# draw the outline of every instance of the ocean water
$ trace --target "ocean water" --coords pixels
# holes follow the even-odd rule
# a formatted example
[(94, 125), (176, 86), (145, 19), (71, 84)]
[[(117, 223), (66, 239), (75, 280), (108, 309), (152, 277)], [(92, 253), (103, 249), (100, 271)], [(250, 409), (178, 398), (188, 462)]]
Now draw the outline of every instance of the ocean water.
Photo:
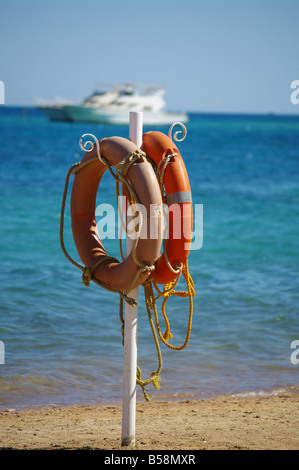
[[(182, 351), (172, 351), (161, 345), (163, 364), (160, 391), (148, 386), (147, 391), (153, 400), (207, 398), (223, 394), (265, 394), (287, 389), (298, 390), (299, 378), (299, 364), (291, 360), (291, 343), (299, 337), (299, 118), (286, 116), (218, 115), (193, 113), (187, 126), (188, 134), (184, 141), (177, 144), (183, 156), (190, 179), (194, 203), (203, 205), (203, 246), (190, 252), (189, 268), (195, 284), (194, 312), (191, 337), (187, 348)], [(61, 250), (59, 240), (60, 209), (65, 177), (70, 166), (82, 157), (78, 142), (82, 134), (89, 132), (100, 138), (116, 135), (128, 137), (128, 127), (49, 122), (39, 111), (32, 109), (0, 107), (0, 211), (1, 223), (0, 252), (0, 337), (3, 361), (0, 365), (0, 408), (27, 408), (32, 406), (105, 403), (122, 401), (122, 371), (123, 351), (118, 296), (101, 289), (93, 283), (87, 288), (81, 284), (81, 272), (68, 262)], [(141, 287), (139, 291), (138, 362), (144, 378), (157, 368), (157, 357), (147, 317)], [(171, 298), (166, 307), (173, 335), (173, 344), (179, 345), (184, 341), (189, 312), (187, 299)], [(104, 174), (99, 201), (113, 203), (115, 196), (115, 186), (111, 176)], [(65, 243), (72, 256), (79, 261), (72, 239), (68, 197), (65, 221)], [(105, 246), (112, 255), (119, 256), (118, 240), (108, 240)], [(138, 386), (138, 400), (144, 399)], [(160, 127), (161, 131), (167, 133), (169, 128)]]

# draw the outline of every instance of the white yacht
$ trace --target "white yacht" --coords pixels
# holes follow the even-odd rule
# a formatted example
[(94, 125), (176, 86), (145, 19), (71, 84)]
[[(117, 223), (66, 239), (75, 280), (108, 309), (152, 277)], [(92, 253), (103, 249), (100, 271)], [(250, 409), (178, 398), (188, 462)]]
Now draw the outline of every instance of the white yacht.
[[(55, 121), (73, 121), (73, 120), (67, 109), (68, 106), (83, 107), (96, 107), (107, 106), (117, 97), (118, 93), (118, 87), (112, 87), (112, 90), (104, 91), (96, 90), (89, 96), (79, 105), (73, 102), (64, 99), (60, 97), (55, 98), (54, 102), (50, 103), (44, 100), (39, 99), (37, 102), (37, 107), (42, 110), (44, 114), (46, 114), (49, 119)], [(108, 86), (107, 84), (102, 86)]]
[[(176, 121), (184, 122), (188, 122), (188, 114), (181, 112), (168, 112), (164, 110), (166, 104), (163, 98), (165, 90), (159, 87), (135, 85), (133, 84), (123, 84), (112, 87), (112, 91), (97, 91), (78, 105), (70, 103), (61, 105), (60, 110), (66, 116), (68, 120), (79, 122), (109, 124), (129, 124), (129, 111), (141, 111), (143, 114), (143, 125), (169, 125)], [(48, 109), (40, 107), (45, 113), (49, 115)]]

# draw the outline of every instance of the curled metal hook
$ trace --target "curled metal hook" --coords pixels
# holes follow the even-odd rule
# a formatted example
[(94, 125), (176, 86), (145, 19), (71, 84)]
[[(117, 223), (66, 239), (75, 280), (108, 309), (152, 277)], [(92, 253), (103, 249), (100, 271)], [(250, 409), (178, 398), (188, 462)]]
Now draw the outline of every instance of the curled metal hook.
[[(168, 135), (169, 138), (172, 139), (172, 131), (174, 127), (174, 126), (178, 125), (182, 127), (183, 131), (182, 130), (174, 132), (174, 139), (176, 142), (180, 142), (184, 140), (187, 134), (187, 130), (185, 125), (180, 122), (176, 122), (172, 124), (169, 130)], [(178, 138), (177, 135), (183, 132), (183, 136), (182, 138)]]
[[(79, 141), (79, 145), (82, 150), (86, 152), (91, 152), (94, 148), (95, 144), (96, 145), (97, 153), (97, 155), (101, 163), (104, 163), (101, 157), (100, 152), (100, 148), (98, 139), (92, 134), (88, 134), (88, 133), (82, 135)], [(82, 142), (84, 137), (86, 137), (86, 136), (90, 137), (94, 140), (92, 141), (88, 140), (83, 144)], [(90, 145), (89, 149), (85, 147), (88, 145)]]

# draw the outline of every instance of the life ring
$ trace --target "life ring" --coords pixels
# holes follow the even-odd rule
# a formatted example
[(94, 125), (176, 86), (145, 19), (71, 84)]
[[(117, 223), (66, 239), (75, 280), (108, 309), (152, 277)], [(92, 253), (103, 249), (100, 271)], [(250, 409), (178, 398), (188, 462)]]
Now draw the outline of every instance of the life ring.
[(168, 235), (164, 242), (164, 250), (157, 261), (155, 269), (152, 274), (153, 280), (158, 284), (167, 284), (175, 280), (188, 257), (190, 250), (192, 236), (193, 218), (191, 189), (187, 172), (183, 159), (179, 151), (171, 139), (163, 133), (156, 131), (151, 131), (144, 134), (142, 148), (150, 159), (154, 161), (157, 166), (157, 178), (160, 179), (163, 175), (163, 188), (165, 188), (165, 202), (168, 207)]
[[(152, 267), (159, 256), (162, 242), (162, 213), (161, 209), (162, 201), (160, 190), (152, 165), (148, 162), (145, 155), (133, 142), (121, 137), (112, 137), (96, 141), (96, 146), (84, 154), (74, 178), (71, 196), (71, 219), (73, 236), (78, 255), (86, 267), (95, 267), (92, 273), (93, 277), (113, 291), (127, 292), (145, 281), (151, 272), (147, 267)], [(102, 177), (108, 166), (113, 167), (119, 164), (120, 172), (123, 168), (122, 163), (127, 156), (133, 153), (139, 156), (138, 160), (129, 166), (126, 177), (132, 185), (140, 203), (146, 208), (148, 233), (150, 233), (150, 227), (156, 227), (156, 238), (151, 239), (149, 235), (139, 239), (135, 254), (139, 262), (138, 266), (132, 252), (121, 262), (109, 257), (100, 239), (95, 220), (96, 198), (99, 185)], [(140, 266), (146, 267), (140, 274), (132, 286), (132, 283)], [(158, 210), (150, 210), (150, 205), (157, 205)], [(96, 147), (100, 150), (100, 158), (95, 158), (98, 152)]]

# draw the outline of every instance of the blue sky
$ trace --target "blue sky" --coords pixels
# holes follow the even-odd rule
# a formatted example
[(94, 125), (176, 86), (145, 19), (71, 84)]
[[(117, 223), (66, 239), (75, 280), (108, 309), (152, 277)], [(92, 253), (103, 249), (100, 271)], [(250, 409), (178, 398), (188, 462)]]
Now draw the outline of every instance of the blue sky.
[(290, 103), (290, 83), (299, 77), (299, 1), (279, 0), (145, 0), (0, 0), (0, 80), (4, 81), (6, 105), (32, 105), (37, 97), (52, 100), (56, 95), (79, 102), (92, 92), (97, 83), (131, 82), (161, 85), (167, 89), (166, 98), (168, 110), (183, 109), (189, 111), (218, 112), (234, 112), (299, 114), (299, 107)]

